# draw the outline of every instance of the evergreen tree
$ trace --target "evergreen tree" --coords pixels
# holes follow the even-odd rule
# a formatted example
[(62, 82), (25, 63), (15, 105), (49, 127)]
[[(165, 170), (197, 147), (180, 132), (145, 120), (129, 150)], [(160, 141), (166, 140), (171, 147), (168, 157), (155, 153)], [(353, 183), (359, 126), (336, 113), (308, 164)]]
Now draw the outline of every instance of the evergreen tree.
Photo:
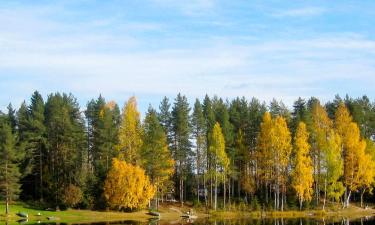
[(163, 128), (158, 120), (156, 111), (150, 107), (149, 108), (145, 118), (143, 126), (144, 130), (143, 135), (143, 144), (141, 152), (142, 167), (146, 170), (146, 174), (150, 177), (152, 183), (156, 188), (157, 208), (159, 205), (159, 199), (169, 184), (169, 180), (174, 171), (174, 161), (171, 156), (168, 146), (166, 136)]
[(15, 142), (15, 138), (11, 128), (6, 121), (0, 121), (0, 163), (1, 167), (0, 174), (0, 194), (5, 200), (5, 212), (8, 217), (9, 211), (9, 205), (11, 201), (16, 200), (20, 191), (19, 179), (21, 175), (19, 171), (19, 158), (20, 156), (16, 149)]
[(12, 129), (12, 133), (15, 134), (17, 129), (17, 122), (16, 115), (16, 111), (13, 107), (11, 103), (9, 103), (8, 107), (7, 105), (8, 115), (8, 121), (11, 128)]
[(82, 186), (82, 170), (86, 147), (86, 139), (84, 131), (84, 122), (81, 115), (79, 106), (75, 98), (71, 95), (57, 93), (49, 95), (45, 107), (45, 120), (47, 136), (47, 150), (46, 163), (47, 167), (44, 178), (45, 188), (48, 194), (48, 200), (57, 206), (62, 203), (64, 195), (64, 190), (71, 184)]
[(164, 97), (161, 102), (159, 108), (158, 118), (162, 126), (167, 137), (167, 139), (169, 147), (172, 145), (172, 139), (173, 141), (172, 132), (172, 115), (170, 109), (171, 104), (170, 106), (169, 99), (166, 97)]
[(22, 180), (22, 185), (23, 191), (22, 196), (27, 200), (30, 196), (34, 200), (38, 199), (43, 202), (43, 192), (44, 188), (43, 179), (44, 162), (46, 159), (46, 150), (47, 136), (45, 124), (45, 107), (43, 99), (39, 92), (35, 91), (31, 98), (31, 104), (27, 109), (25, 103), (22, 104), (20, 109), (18, 112), (18, 120), (19, 134), (20, 138), (19, 142), (23, 144), (23, 148), (25, 151), (25, 156), (22, 165), (22, 172), (24, 176)]
[(187, 177), (191, 171), (188, 170), (191, 168), (192, 153), (191, 147), (192, 145), (190, 140), (191, 134), (191, 127), (189, 114), (190, 108), (186, 97), (178, 94), (175, 100), (172, 111), (172, 132), (173, 136), (172, 145), (172, 154), (174, 159), (176, 163), (176, 174), (178, 186), (177, 190), (179, 190), (179, 198), (182, 205), (185, 198), (186, 193), (185, 189), (187, 185), (185, 185)]
[(97, 100), (91, 100), (87, 105), (87, 109), (85, 112), (88, 124), (88, 159), (87, 166), (89, 173), (87, 177), (89, 183), (86, 192), (96, 200), (96, 205), (103, 205), (101, 196), (102, 196), (104, 180), (107, 173), (110, 168), (112, 158), (118, 155), (115, 148), (118, 143), (118, 138), (119, 120), (120, 114), (118, 106), (115, 102), (106, 102), (102, 96), (99, 96)]
[[(207, 154), (206, 131), (205, 120), (202, 106), (199, 100), (196, 99), (194, 106), (192, 117), (192, 133), (195, 140), (196, 156), (196, 171), (197, 193), (197, 201), (200, 202), (200, 196), (199, 189), (200, 191), (200, 186), (203, 182), (203, 188), (206, 192), (206, 160)], [(206, 202), (206, 193), (204, 193), (205, 199)], [(203, 181), (201, 184), (202, 176), (203, 174)]]

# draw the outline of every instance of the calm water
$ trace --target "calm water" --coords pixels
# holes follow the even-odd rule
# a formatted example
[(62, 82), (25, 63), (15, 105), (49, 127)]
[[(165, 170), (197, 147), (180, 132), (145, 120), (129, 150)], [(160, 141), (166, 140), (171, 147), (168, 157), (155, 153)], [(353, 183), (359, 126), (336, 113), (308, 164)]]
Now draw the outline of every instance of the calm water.
[[(369, 217), (350, 221), (346, 219), (341, 219), (334, 221), (326, 220), (304, 219), (263, 219), (259, 220), (253, 219), (229, 220), (223, 220), (211, 221), (204, 219), (205, 220), (188, 221), (184, 220), (178, 221), (169, 221), (171, 222), (153, 220), (148, 222), (127, 221), (117, 222), (107, 222), (85, 223), (72, 223), (71, 225), (75, 224), (86, 225), (114, 225), (118, 224), (125, 225), (168, 225), (166, 224), (175, 225), (185, 225), (189, 224), (196, 225), (366, 225), (375, 224), (375, 217), (367, 218)], [(32, 223), (24, 221), (20, 221), (20, 224), (28, 224), (51, 225), (67, 225), (64, 223)]]

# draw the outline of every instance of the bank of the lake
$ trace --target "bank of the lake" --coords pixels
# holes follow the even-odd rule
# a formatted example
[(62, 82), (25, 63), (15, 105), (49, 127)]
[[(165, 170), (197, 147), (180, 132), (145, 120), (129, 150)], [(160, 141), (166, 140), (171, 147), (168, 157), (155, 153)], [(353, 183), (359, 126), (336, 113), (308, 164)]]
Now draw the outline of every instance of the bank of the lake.
[(257, 219), (262, 218), (333, 218), (331, 219), (337, 218), (342, 219), (340, 218), (356, 219), (366, 217), (371, 217), (375, 216), (375, 209), (370, 207), (366, 209), (360, 207), (354, 206), (350, 206), (344, 209), (336, 207), (323, 210), (305, 210), (299, 211), (295, 210), (279, 211), (244, 211), (210, 211), (210, 217), (215, 218), (222, 219), (226, 219), (233, 218), (231, 219), (242, 218), (253, 218)]
[[(142, 221), (146, 222), (154, 217), (148, 214), (148, 210), (143, 210), (135, 212), (126, 212), (82, 210), (72, 209), (61, 211), (54, 211), (38, 210), (21, 203), (9, 206), (11, 212), (7, 219), (5, 215), (5, 204), (0, 204), (0, 221), (7, 221), (14, 222), (24, 219), (15, 214), (19, 212), (24, 212), (29, 215), (28, 220), (30, 222), (52, 222), (48, 218), (52, 219), (57, 222), (72, 223), (83, 223), (111, 221), (122, 221), (131, 220)], [(327, 209), (326, 211), (318, 210), (292, 211), (286, 211), (282, 212), (278, 211), (263, 212), (257, 211), (210, 211), (207, 213), (203, 210), (195, 210), (195, 211), (199, 218), (219, 219), (241, 219), (252, 218), (256, 219), (263, 218), (336, 218), (343, 218), (354, 219), (373, 216), (375, 215), (375, 209), (371, 208), (365, 209), (356, 206), (352, 206), (345, 209)], [(161, 215), (160, 219), (163, 221), (178, 221), (182, 219), (181, 214), (189, 210), (189, 207), (180, 207), (176, 205), (168, 205), (160, 207), (159, 211)]]
[[(28, 222), (51, 222), (51, 219), (57, 222), (72, 223), (70, 222), (79, 223), (86, 223), (102, 221), (123, 221), (127, 220), (146, 221), (156, 217), (149, 214), (147, 209), (134, 212), (99, 211), (91, 210), (68, 209), (68, 210), (57, 211), (41, 210), (30, 207), (23, 203), (19, 203), (10, 205), (10, 215), (6, 218), (5, 211), (5, 206), (3, 202), (0, 206), (0, 221), (7, 221), (13, 222), (25, 219), (17, 215), (18, 212), (23, 212), (28, 214)], [(159, 219), (166, 221), (178, 221), (182, 219), (181, 217), (182, 213), (186, 212), (191, 208), (187, 207), (180, 208), (182, 207), (168, 205), (160, 207), (159, 211), (161, 215)], [(198, 218), (204, 218), (209, 216), (202, 212), (197, 212)]]

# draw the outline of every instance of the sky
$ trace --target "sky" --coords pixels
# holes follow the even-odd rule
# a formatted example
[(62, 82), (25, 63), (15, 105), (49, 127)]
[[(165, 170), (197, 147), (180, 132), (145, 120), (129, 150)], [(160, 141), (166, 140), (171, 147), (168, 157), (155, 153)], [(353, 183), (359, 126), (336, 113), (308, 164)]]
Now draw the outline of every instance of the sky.
[(83, 108), (87, 101), (102, 94), (108, 100), (115, 100), (121, 107), (130, 96), (135, 95), (142, 113), (150, 104), (156, 108), (164, 95), (173, 99), (180, 91), (192, 101), (196, 98), (203, 98), (205, 94), (231, 99), (237, 96), (254, 97), (267, 102), (275, 98), (291, 106), (298, 97), (308, 98), (313, 95), (325, 102), (334, 98), (335, 94), (357, 97), (367, 95), (371, 100), (375, 100), (375, 0), (349, 1), (341, 0), (319, 1), (280, 1), (238, 0), (234, 1), (198, 0), (139, 0), (135, 1), (115, 0), (70, 0), (58, 1), (36, 0), (30, 1), (0, 0), (0, 110), (4, 110), (10, 101), (17, 109), (23, 100), (28, 101), (33, 91), (38, 90), (46, 98), (49, 93), (60, 92), (72, 92)]

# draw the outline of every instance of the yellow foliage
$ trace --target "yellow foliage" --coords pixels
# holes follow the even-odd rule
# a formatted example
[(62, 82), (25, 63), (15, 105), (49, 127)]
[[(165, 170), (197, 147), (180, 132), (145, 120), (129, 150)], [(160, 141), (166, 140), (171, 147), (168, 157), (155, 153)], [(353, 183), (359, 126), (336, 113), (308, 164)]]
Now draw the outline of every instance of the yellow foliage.
[(343, 140), (342, 143), (344, 159), (344, 182), (350, 191), (357, 191), (361, 188), (364, 189), (368, 188), (373, 184), (374, 180), (374, 175), (375, 164), (371, 154), (367, 153), (366, 150), (367, 145), (366, 141), (362, 139), (360, 135), (360, 131), (358, 125), (354, 122), (352, 122), (352, 118), (348, 110), (342, 102), (338, 108), (335, 115), (335, 126), (337, 131)]
[(119, 144), (117, 148), (120, 152), (120, 158), (125, 160), (133, 164), (138, 165), (140, 164), (140, 154), (139, 152), (142, 145), (142, 129), (140, 119), (140, 114), (137, 108), (136, 98), (133, 95), (124, 106), (122, 120), (119, 131)]
[(155, 192), (155, 188), (150, 182), (149, 177), (145, 175), (145, 171), (141, 168), (137, 166), (132, 165), (121, 160), (114, 158), (112, 162), (112, 168), (108, 173), (105, 181), (104, 188), (104, 195), (110, 208), (119, 210), (126, 209), (135, 209), (142, 208), (146, 207), (150, 199), (154, 196)]
[(303, 201), (307, 200), (307, 201), (311, 200), (313, 191), (312, 187), (313, 183), (313, 169), (311, 157), (309, 156), (310, 146), (308, 142), (309, 135), (306, 129), (306, 123), (300, 122), (298, 126), (294, 140), (295, 141), (294, 146), (294, 150), (296, 155), (294, 165), (292, 176), (292, 185), (296, 192), (299, 199), (301, 206)]
[(261, 127), (260, 132), (257, 139), (257, 159), (259, 166), (258, 174), (262, 181), (267, 182), (271, 180), (271, 174), (273, 162), (272, 158), (272, 142), (271, 138), (272, 126), (272, 120), (270, 112), (266, 112), (263, 116), (263, 120), (261, 124)]
[(292, 148), (291, 143), (291, 135), (284, 117), (278, 116), (274, 119), (272, 119), (270, 113), (266, 112), (263, 117), (263, 121), (261, 124), (261, 128), (260, 132), (258, 136), (257, 145), (257, 157), (259, 165), (259, 175), (261, 179), (264, 183), (272, 182), (277, 187), (280, 185), (285, 192), (286, 190), (286, 186), (289, 161), (290, 156)]

